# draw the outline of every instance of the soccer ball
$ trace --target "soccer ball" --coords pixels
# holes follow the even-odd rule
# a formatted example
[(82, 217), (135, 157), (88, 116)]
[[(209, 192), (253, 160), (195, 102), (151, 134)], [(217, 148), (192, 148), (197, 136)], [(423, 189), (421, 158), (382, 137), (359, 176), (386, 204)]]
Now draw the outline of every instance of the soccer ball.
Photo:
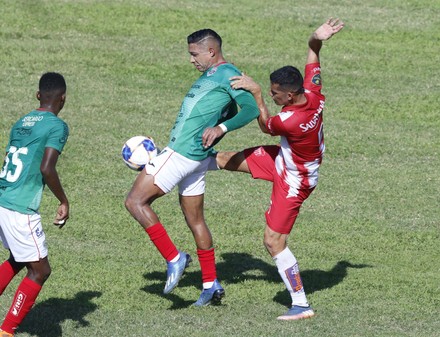
[(141, 171), (150, 160), (157, 155), (158, 150), (152, 138), (143, 136), (134, 136), (126, 141), (122, 148), (122, 158), (125, 163), (129, 168), (137, 171)]

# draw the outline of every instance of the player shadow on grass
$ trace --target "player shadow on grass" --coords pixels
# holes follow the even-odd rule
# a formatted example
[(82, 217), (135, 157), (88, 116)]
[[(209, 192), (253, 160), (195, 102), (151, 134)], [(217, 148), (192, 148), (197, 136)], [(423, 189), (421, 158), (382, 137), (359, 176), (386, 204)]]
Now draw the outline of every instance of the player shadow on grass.
[[(259, 280), (274, 283), (283, 283), (275, 266), (246, 253), (226, 253), (222, 255), (223, 261), (217, 263), (217, 271), (221, 283), (225, 285), (240, 283), (246, 280)], [(301, 271), (301, 275), (304, 285), (307, 294), (330, 288), (342, 282), (347, 275), (347, 268), (365, 268), (371, 266), (364, 264), (352, 264), (347, 261), (339, 261), (330, 271), (316, 270), (305, 270)], [(190, 306), (196, 300), (190, 301), (186, 301), (179, 296), (172, 293), (167, 295), (163, 295), (163, 289), (166, 277), (165, 264), (162, 272), (156, 271), (143, 274), (145, 279), (160, 281), (146, 286), (141, 289), (146, 292), (164, 297), (172, 301), (172, 305), (169, 309), (179, 309)], [(186, 271), (179, 283), (179, 287), (196, 287), (201, 288), (201, 274), (199, 269), (195, 271), (190, 271), (195, 266), (190, 266)], [(284, 289), (276, 294), (274, 301), (286, 306), (290, 306), (290, 297)]]
[[(246, 280), (260, 280), (268, 282), (281, 282), (276, 267), (247, 253), (225, 253), (221, 256), (223, 260), (217, 263), (217, 272), (221, 283), (229, 284), (240, 283)], [(163, 296), (163, 289), (166, 278), (166, 265), (162, 271), (156, 271), (143, 274), (145, 279), (159, 281), (141, 288), (145, 292), (157, 295), (162, 296), (172, 301), (172, 305), (169, 309), (179, 309), (191, 306), (197, 298), (191, 301), (184, 300), (179, 296), (172, 293)], [(201, 292), (201, 274), (197, 260), (186, 270), (178, 286), (181, 287), (197, 287)]]
[(96, 310), (99, 307), (91, 300), (101, 296), (102, 292), (92, 291), (77, 292), (75, 297), (71, 299), (51, 298), (35, 305), (21, 325), (18, 330), (19, 333), (28, 333), (33, 336), (42, 337), (59, 337), (63, 336), (61, 325), (63, 321), (70, 320), (77, 322), (77, 327), (86, 327), (90, 324), (85, 318), (86, 315)]

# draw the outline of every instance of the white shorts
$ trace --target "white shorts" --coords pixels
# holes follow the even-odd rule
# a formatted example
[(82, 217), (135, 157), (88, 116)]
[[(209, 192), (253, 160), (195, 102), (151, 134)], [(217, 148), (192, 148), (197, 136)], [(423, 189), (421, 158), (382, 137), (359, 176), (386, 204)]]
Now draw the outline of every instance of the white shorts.
[(16, 262), (35, 262), (47, 256), (48, 252), (45, 238), (45, 234), (42, 227), (40, 214), (34, 214), (30, 215), (21, 213), (4, 208), (0, 206), (0, 238), (5, 248), (11, 251)]
[(209, 157), (201, 161), (196, 161), (186, 158), (168, 147), (166, 147), (145, 166), (146, 173), (154, 176), (154, 183), (165, 193), (169, 193), (177, 184), (179, 188), (179, 194), (186, 196), (194, 196), (204, 194), (205, 190), (205, 176), (207, 171), (211, 165), (216, 165), (216, 161), (214, 157)]

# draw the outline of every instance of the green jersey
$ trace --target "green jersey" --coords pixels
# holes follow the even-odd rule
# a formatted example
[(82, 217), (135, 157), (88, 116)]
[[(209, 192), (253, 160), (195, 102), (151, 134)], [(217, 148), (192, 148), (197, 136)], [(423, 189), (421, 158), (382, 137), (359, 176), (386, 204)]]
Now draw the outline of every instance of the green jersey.
[(67, 124), (51, 112), (39, 110), (34, 110), (16, 122), (11, 129), (9, 142), (7, 146), (5, 160), (0, 175), (0, 206), (12, 210), (25, 214), (33, 214), (38, 212), (45, 183), (40, 168), (46, 147), (50, 147), (56, 149), (60, 154), (67, 140), (69, 131)]
[[(205, 129), (209, 127), (214, 127), (222, 123), (231, 131), (247, 124), (259, 115), (259, 110), (253, 97), (248, 91), (231, 89), (229, 77), (241, 75), (241, 73), (234, 65), (227, 63), (223, 63), (206, 70), (192, 86), (184, 99), (170, 136), (169, 147), (180, 154), (190, 159), (200, 161), (206, 158), (214, 152), (213, 147), (205, 149), (202, 144), (202, 136)], [(241, 108), (239, 113), (237, 105)]]

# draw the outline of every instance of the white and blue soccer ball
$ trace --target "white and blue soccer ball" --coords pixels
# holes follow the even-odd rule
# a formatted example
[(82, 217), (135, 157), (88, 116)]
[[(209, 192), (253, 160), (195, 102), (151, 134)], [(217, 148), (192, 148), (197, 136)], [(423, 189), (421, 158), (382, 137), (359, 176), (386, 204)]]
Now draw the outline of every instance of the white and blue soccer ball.
[(126, 165), (132, 170), (141, 171), (149, 161), (157, 155), (158, 151), (154, 141), (151, 137), (141, 136), (134, 136), (126, 141), (122, 148), (122, 158)]

